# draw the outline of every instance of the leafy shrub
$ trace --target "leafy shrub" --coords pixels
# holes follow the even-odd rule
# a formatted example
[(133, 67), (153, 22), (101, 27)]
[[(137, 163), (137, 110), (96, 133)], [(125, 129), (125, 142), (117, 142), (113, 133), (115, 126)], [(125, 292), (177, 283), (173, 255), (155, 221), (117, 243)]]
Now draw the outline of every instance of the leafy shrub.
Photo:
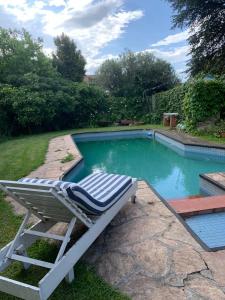
[(6, 86), (2, 85), (0, 85), (0, 136), (6, 135), (10, 135), (12, 132), (14, 127), (18, 127), (16, 126), (18, 125), (15, 120), (15, 116), (12, 107), (12, 103), (13, 103), (12, 99), (15, 92), (15, 88), (12, 87), (7, 85)]
[(110, 116), (109, 116), (112, 121), (117, 121), (123, 119), (127, 119), (140, 120), (146, 113), (146, 107), (145, 102), (142, 97), (110, 97), (109, 102), (109, 108)]
[(100, 88), (63, 80), (60, 78), (51, 79), (47, 78), (39, 78), (32, 75), (32, 81), (28, 80), (25, 85), (18, 87), (6, 86), (4, 85), (0, 86), (0, 135), (5, 135), (25, 133), (32, 133), (44, 131), (63, 129), (86, 126), (94, 126), (97, 122), (100, 116), (108, 113), (108, 109), (107, 98), (104, 92)]
[(176, 112), (179, 114), (179, 118), (183, 119), (183, 103), (187, 89), (187, 84), (182, 84), (184, 85), (179, 85), (174, 88), (167, 91), (154, 94), (151, 99), (152, 111), (151, 116), (152, 114), (152, 122), (159, 122), (163, 119), (162, 118), (164, 112)]
[(108, 115), (109, 108), (108, 105), (107, 96), (105, 92), (100, 88), (96, 86), (92, 85), (88, 85), (83, 83), (79, 84), (75, 83), (73, 86), (76, 91), (76, 95), (78, 103), (75, 114), (77, 119), (78, 124), (81, 126), (89, 125), (91, 126), (95, 126), (98, 121)]
[(189, 83), (187, 92), (186, 93), (183, 106), (184, 110), (185, 122), (188, 130), (192, 130), (197, 127), (198, 123), (206, 120), (211, 117), (217, 117), (219, 119), (225, 108), (225, 83), (221, 80), (209, 80), (199, 79)]

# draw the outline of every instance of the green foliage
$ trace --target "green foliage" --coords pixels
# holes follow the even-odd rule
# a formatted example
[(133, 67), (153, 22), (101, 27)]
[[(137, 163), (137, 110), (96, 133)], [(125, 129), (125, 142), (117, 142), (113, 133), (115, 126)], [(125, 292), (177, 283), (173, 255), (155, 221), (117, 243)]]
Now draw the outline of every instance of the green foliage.
[(193, 76), (203, 71), (218, 74), (224, 74), (225, 54), (225, 15), (224, 0), (210, 0), (206, 1), (200, 0), (166, 0), (171, 3), (175, 13), (173, 20), (174, 27), (189, 27), (191, 35), (188, 40), (191, 47), (191, 51), (192, 57), (189, 63), (189, 70)]
[(80, 50), (78, 50), (76, 45), (74, 41), (69, 38), (68, 36), (63, 33), (61, 34), (63, 35), (56, 37), (54, 41), (57, 48), (56, 50), (56, 54), (53, 54), (53, 64), (56, 68), (59, 73), (66, 79), (68, 79), (76, 82), (80, 82), (82, 81), (85, 74), (85, 66), (86, 62), (83, 56), (82, 55)]
[(111, 96), (109, 100), (109, 104), (110, 110), (109, 108), (110, 114), (110, 118), (113, 122), (116, 121), (123, 119), (141, 120), (144, 114), (146, 114), (146, 99), (141, 97), (115, 97)]
[(75, 127), (81, 127), (87, 125), (95, 125), (98, 120), (100, 115), (102, 116), (107, 113), (108, 109), (105, 93), (100, 88), (71, 82), (60, 79), (50, 80), (44, 83), (40, 77), (35, 83), (20, 87), (6, 86), (4, 85), (0, 86), (0, 135), (6, 135), (24, 133), (29, 133), (70, 128)]
[(164, 91), (172, 87), (179, 82), (170, 64), (160, 59), (157, 59), (152, 53), (140, 53), (136, 54), (128, 51), (121, 55), (118, 59), (111, 59), (104, 62), (97, 72), (96, 82), (106, 90), (109, 94), (109, 117), (111, 121), (117, 121), (122, 119), (126, 119), (150, 121), (152, 119), (145, 116), (152, 113), (150, 100), (152, 95), (153, 94), (159, 91)]
[(61, 163), (64, 163), (69, 162), (73, 160), (74, 160), (74, 156), (70, 153), (68, 153), (68, 155), (61, 160)]
[(42, 50), (42, 44), (40, 39), (35, 40), (25, 31), (19, 32), (0, 28), (0, 132), (0, 136), (13, 134), (30, 133), (78, 127), (89, 125), (94, 126), (101, 117), (107, 114), (107, 96), (100, 88), (81, 83), (73, 82), (83, 80), (85, 62), (79, 50), (77, 50), (74, 42), (64, 35), (56, 38), (56, 43), (58, 47), (56, 55), (54, 57), (54, 63), (59, 71), (65, 78), (53, 67), (51, 59), (45, 56)]
[(221, 80), (207, 80), (199, 79), (189, 83), (187, 92), (186, 93), (184, 103), (184, 109), (185, 123), (189, 131), (190, 130), (195, 129), (198, 123), (206, 120), (211, 117), (215, 117), (219, 119), (221, 115), (225, 109), (225, 83)]
[(88, 124), (88, 125), (95, 126), (99, 119), (103, 118), (104, 116), (108, 116), (108, 111), (109, 111), (107, 95), (102, 89), (98, 87), (93, 85), (88, 85), (83, 83), (81, 84), (75, 84), (78, 101), (79, 105), (76, 109), (76, 117), (80, 126), (84, 126)]
[(118, 59), (111, 59), (106, 61), (102, 64), (97, 72), (96, 82), (113, 96), (132, 98), (141, 97), (143, 98), (157, 92), (166, 90), (175, 86), (179, 81), (171, 65), (165, 61), (157, 58), (151, 53), (135, 53), (128, 51), (121, 55)]
[(154, 94), (151, 99), (152, 110), (151, 119), (152, 122), (159, 122), (163, 119), (162, 118), (164, 112), (176, 112), (179, 114), (179, 118), (182, 119), (183, 117), (183, 103), (187, 89), (187, 84), (182, 84), (184, 85), (179, 85), (175, 87), (174, 88), (164, 92)]
[(42, 43), (40, 39), (34, 40), (27, 31), (6, 30), (0, 27), (0, 83), (7, 83), (16, 85), (20, 85), (21, 82), (24, 75), (30, 73), (34, 73), (40, 76), (49, 76), (54, 75), (55, 71), (49, 58), (45, 56), (42, 50)]

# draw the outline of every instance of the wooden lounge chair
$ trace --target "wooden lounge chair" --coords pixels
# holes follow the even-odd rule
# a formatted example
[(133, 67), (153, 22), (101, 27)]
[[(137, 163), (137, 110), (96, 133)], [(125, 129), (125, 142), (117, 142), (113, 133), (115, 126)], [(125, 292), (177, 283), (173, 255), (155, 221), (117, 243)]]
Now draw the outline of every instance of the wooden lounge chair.
[[(23, 178), (19, 182), (11, 181), (0, 181), (0, 189), (28, 210), (20, 227), (13, 241), (0, 250), (0, 273), (4, 270), (14, 261), (22, 262), (26, 270), (31, 264), (49, 269), (49, 271), (39, 282), (37, 287), (4, 277), (0, 275), (0, 291), (25, 299), (34, 300), (43, 300), (48, 298), (59, 284), (65, 278), (70, 283), (74, 278), (74, 274), (73, 267), (80, 258), (99, 235), (130, 198), (134, 201), (137, 188), (137, 181), (129, 177), (113, 174), (99, 173), (90, 175), (77, 184), (67, 182), (37, 179)], [(61, 241), (61, 246), (54, 263), (39, 260), (28, 257), (26, 252), (27, 248), (40, 238), (47, 238)], [(66, 250), (72, 232), (75, 226), (77, 218), (87, 227), (87, 230), (71, 248)], [(48, 230), (58, 222), (65, 222), (69, 224), (65, 236), (49, 233)], [(40, 219), (37, 223), (28, 229), (27, 226), (31, 213)]]

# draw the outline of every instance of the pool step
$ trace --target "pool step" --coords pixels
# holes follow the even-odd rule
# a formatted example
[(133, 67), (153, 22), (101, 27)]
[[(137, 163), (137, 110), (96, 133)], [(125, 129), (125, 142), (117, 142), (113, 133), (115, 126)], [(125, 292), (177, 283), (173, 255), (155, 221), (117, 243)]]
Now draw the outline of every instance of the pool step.
[(169, 201), (169, 203), (177, 213), (184, 217), (189, 217), (194, 215), (205, 214), (216, 212), (218, 212), (225, 211), (225, 195), (218, 195), (216, 196), (200, 197), (198, 196), (194, 198), (189, 198), (191, 197), (177, 200), (179, 199)]

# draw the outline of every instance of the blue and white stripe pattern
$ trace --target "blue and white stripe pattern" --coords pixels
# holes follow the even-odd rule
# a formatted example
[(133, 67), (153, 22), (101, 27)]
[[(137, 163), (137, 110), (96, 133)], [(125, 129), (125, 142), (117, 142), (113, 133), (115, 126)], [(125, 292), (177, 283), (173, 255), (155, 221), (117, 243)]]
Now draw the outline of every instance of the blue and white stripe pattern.
[(60, 189), (61, 190), (65, 190), (69, 187), (72, 187), (78, 184), (70, 182), (69, 182), (58, 180), (41, 179), (37, 178), (22, 178), (17, 181), (19, 182), (27, 183), (38, 184), (43, 184), (52, 185)]
[(101, 214), (109, 208), (120, 199), (123, 194), (131, 187), (132, 183), (132, 178), (124, 175), (111, 174), (103, 173), (94, 173), (81, 180), (78, 184), (74, 183), (61, 181), (57, 180), (58, 181), (43, 179), (39, 179), (23, 178), (19, 180), (20, 182), (38, 184), (50, 184), (55, 186), (66, 192), (70, 199), (74, 200), (78, 206), (84, 209), (90, 213)]

